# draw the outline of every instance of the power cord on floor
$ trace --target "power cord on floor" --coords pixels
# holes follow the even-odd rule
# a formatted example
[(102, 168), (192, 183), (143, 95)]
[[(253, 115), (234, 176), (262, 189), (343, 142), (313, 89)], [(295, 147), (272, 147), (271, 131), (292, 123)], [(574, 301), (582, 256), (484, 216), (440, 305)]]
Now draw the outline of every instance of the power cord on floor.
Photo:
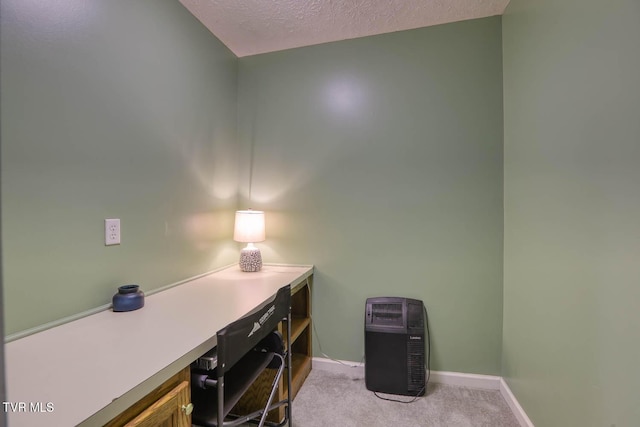
[(394, 399), (383, 397), (379, 395), (378, 396), (378, 392), (373, 392), (376, 397), (383, 400), (399, 403), (402, 403), (407, 404), (415, 402), (418, 398), (423, 397), (419, 395), (423, 392), (424, 388), (424, 386), (411, 400), (407, 401), (400, 400), (398, 399)]
[(379, 395), (374, 391), (374, 395), (380, 399), (393, 402), (407, 404), (415, 402), (427, 388), (430, 376), (430, 335), (428, 317), (427, 311), (425, 306), (423, 305), (424, 312), (427, 337), (427, 354), (426, 367), (427, 375), (425, 380), (425, 384), (416, 394), (412, 399), (407, 401), (403, 400), (387, 398)]

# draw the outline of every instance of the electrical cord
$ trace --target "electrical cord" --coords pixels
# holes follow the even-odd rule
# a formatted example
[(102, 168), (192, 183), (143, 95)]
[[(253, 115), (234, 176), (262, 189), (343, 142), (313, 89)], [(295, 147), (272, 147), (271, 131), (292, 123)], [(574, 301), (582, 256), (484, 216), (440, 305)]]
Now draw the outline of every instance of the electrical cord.
[(426, 362), (427, 376), (425, 382), (425, 391), (428, 384), (430, 377), (430, 351), (431, 343), (430, 338), (429, 321), (426, 306), (423, 305), (423, 308), (425, 316), (425, 321), (427, 336), (427, 364)]
[[(329, 359), (342, 365), (347, 366), (352, 368), (356, 368), (360, 367), (359, 365), (355, 365), (344, 363), (343, 361), (333, 358), (325, 353), (322, 349), (321, 343), (319, 337), (319, 336), (315, 327), (315, 323), (311, 317), (311, 319), (312, 327), (315, 334), (319, 349), (321, 354), (325, 357)], [(361, 361), (360, 366), (364, 361), (364, 355)]]
[(430, 340), (430, 334), (428, 316), (426, 306), (423, 305), (424, 312), (427, 337), (427, 353), (426, 368), (427, 374), (425, 384), (416, 394), (411, 400), (405, 401), (406, 400), (393, 399), (380, 396), (377, 392), (373, 391), (374, 395), (380, 399), (393, 402), (407, 404), (415, 402), (426, 389), (430, 378), (430, 349), (431, 345)]

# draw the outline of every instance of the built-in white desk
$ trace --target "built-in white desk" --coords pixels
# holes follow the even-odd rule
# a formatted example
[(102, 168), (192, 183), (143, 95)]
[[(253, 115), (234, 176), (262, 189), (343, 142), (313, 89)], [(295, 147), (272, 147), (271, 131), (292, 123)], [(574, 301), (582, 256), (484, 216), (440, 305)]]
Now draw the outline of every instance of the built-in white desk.
[[(115, 312), (108, 310), (11, 342), (5, 345), (7, 401), (12, 403), (25, 402), (26, 412), (7, 411), (9, 427), (32, 426), (66, 427), (75, 425), (92, 426), (103, 425), (188, 365), (216, 344), (216, 332), (270, 298), (283, 286), (289, 285), (293, 288), (307, 279), (313, 272), (313, 266), (266, 266), (258, 273), (244, 273), (234, 266), (185, 283), (146, 297), (144, 308), (130, 312)], [(29, 404), (40, 401), (42, 412), (33, 412)]]

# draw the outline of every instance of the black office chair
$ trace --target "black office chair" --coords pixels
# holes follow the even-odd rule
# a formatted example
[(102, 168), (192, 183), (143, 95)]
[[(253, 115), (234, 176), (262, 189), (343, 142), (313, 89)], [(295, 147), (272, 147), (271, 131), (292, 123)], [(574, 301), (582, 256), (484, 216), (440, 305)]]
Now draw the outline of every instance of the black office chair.
[[(217, 346), (192, 364), (191, 385), (192, 401), (194, 405), (192, 420), (194, 425), (209, 427), (226, 427), (235, 426), (249, 421), (258, 422), (259, 426), (276, 424), (266, 422), (267, 412), (285, 405), (285, 418), (279, 425), (283, 425), (288, 421), (291, 427), (291, 395), (287, 392), (287, 398), (275, 403), (272, 402), (285, 367), (287, 371), (287, 390), (291, 390), (291, 294), (290, 285), (280, 289), (272, 300), (253, 310), (248, 314), (217, 332)], [(230, 414), (231, 410), (265, 369), (278, 369), (272, 384), (269, 396), (264, 408), (247, 415)], [(286, 349), (281, 335), (276, 329), (281, 320), (286, 320)]]

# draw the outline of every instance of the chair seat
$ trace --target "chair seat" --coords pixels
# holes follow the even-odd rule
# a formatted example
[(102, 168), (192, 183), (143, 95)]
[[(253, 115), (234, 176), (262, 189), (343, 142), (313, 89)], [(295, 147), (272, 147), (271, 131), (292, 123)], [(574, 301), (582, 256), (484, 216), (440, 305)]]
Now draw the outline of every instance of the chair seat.
[[(274, 352), (268, 352), (250, 351), (244, 356), (228, 371), (224, 374), (224, 412), (223, 416), (226, 416), (237, 403), (245, 392), (261, 373), (271, 362), (274, 357)], [(192, 401), (194, 405), (198, 410), (193, 412), (193, 423), (201, 426), (210, 427), (218, 426), (217, 417), (217, 390), (216, 387), (204, 390), (192, 390)], [(215, 372), (209, 376), (215, 379), (216, 375)]]

